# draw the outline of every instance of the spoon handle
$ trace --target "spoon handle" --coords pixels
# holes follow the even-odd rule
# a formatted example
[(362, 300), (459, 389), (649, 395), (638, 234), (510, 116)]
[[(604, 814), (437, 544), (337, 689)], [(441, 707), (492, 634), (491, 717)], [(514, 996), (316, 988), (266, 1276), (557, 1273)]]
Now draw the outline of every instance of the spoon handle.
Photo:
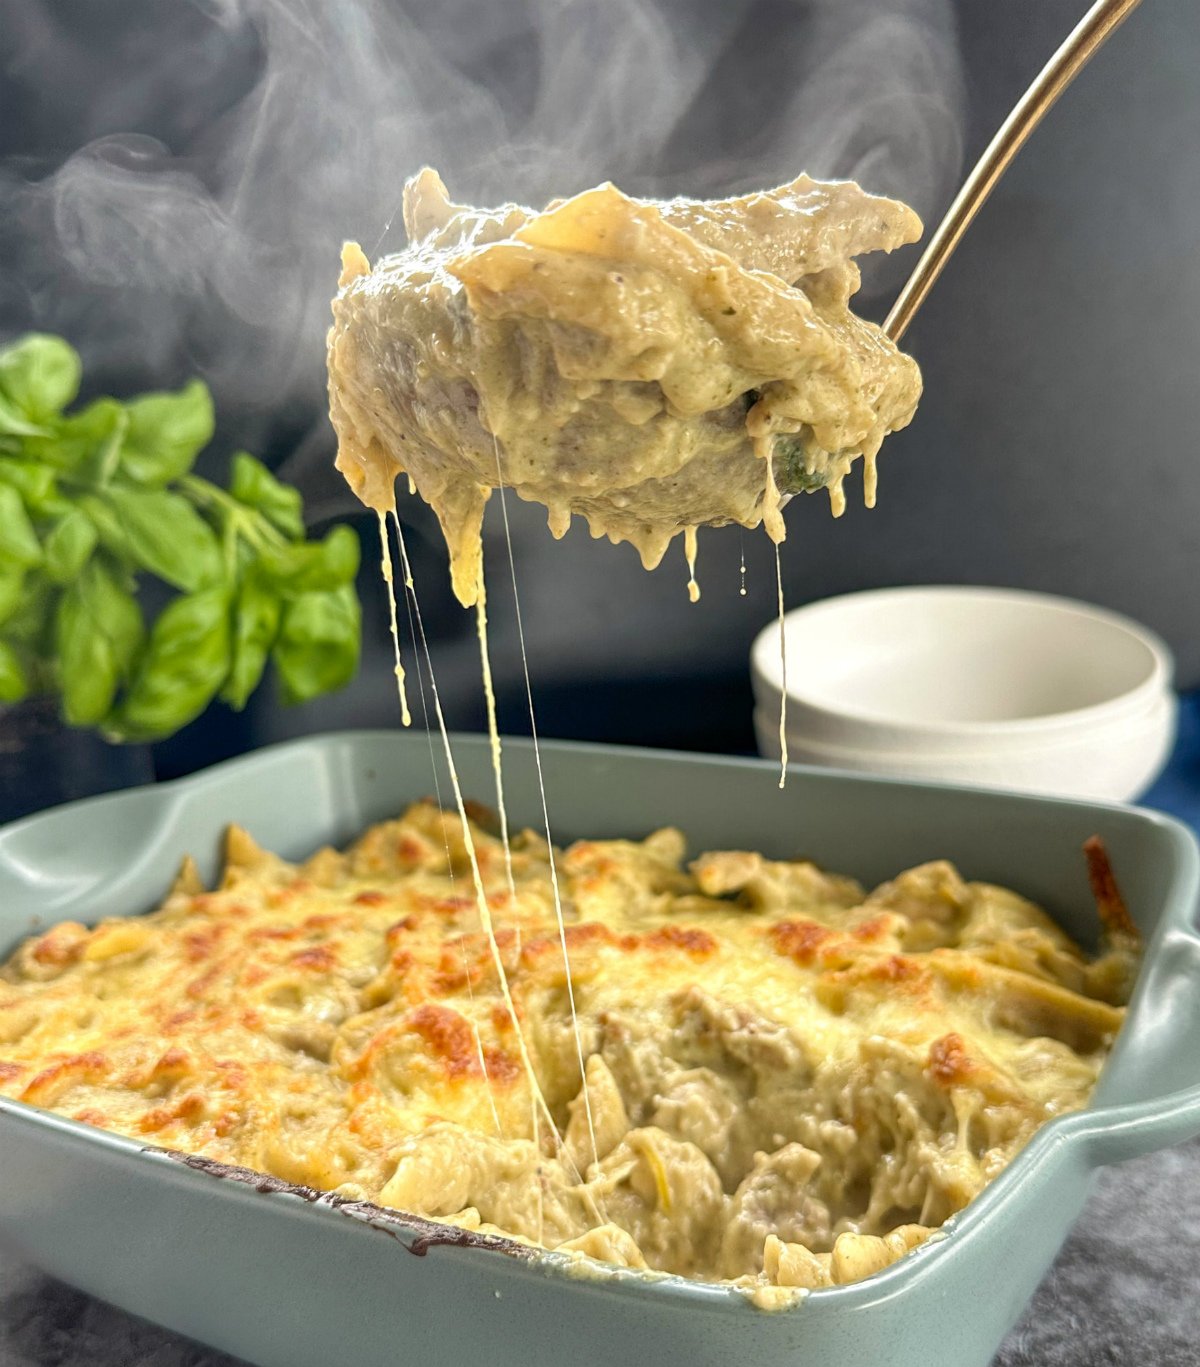
[(893, 341), (899, 340), (979, 209), (1016, 154), (1065, 89), (1107, 39), (1136, 7), (1141, 0), (1097, 0), (1047, 63), (1006, 118), (959, 191), (885, 320), (884, 330)]

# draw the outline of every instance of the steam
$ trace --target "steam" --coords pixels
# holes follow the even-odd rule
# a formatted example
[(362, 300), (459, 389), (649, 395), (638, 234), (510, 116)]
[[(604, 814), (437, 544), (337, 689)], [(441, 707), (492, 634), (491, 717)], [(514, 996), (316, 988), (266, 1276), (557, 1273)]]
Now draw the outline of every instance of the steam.
[[(9, 0), (6, 69), (15, 100), (40, 98), (42, 149), (79, 145), (64, 161), (19, 145), (0, 169), (0, 328), (60, 330), (79, 346), (98, 383), (127, 390), (204, 374), (242, 442), (264, 439), (283, 420), (327, 454), (331, 440), (324, 422), (323, 342), (341, 240), (356, 237), (372, 255), (403, 246), (397, 211), (403, 179), (425, 162), (438, 166), (456, 198), (537, 203), (609, 178), (635, 193), (712, 195), (777, 183), (799, 172), (857, 178), (869, 189), (903, 197), (929, 218), (947, 201), (959, 174), (963, 95), (951, 0), (440, 0), (205, 0), (112, 12), (90, 33), (56, 25), (48, 0)], [(59, 90), (57, 123), (44, 92)]]

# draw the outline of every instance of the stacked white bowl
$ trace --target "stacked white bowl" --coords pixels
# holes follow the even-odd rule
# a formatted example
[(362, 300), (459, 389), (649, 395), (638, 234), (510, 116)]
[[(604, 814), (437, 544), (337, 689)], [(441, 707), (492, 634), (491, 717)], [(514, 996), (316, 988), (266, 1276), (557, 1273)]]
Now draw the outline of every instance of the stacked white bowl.
[(1159, 636), (1119, 614), (1067, 599), (1016, 590), (941, 586), (874, 590), (816, 602), (785, 614), (782, 657), (778, 621), (765, 627), (754, 643), (751, 660), (760, 753), (780, 757), (780, 711), (786, 661), (786, 733), (790, 761), (910, 778), (958, 782), (1037, 793), (1125, 801), (1141, 795), (1161, 770), (1170, 754), (1176, 723), (1172, 656)]

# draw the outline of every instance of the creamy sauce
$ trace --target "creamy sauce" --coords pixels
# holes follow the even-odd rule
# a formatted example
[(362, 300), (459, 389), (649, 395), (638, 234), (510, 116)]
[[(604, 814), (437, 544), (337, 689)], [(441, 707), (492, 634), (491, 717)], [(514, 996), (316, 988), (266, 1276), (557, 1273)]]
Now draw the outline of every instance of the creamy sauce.
[(860, 281), (853, 257), (915, 240), (920, 223), (907, 207), (866, 193), (851, 183), (821, 184), (804, 177), (770, 192), (718, 203), (639, 201), (606, 184), (538, 212), (514, 205), (487, 212), (453, 204), (435, 173), (425, 170), (406, 187), (407, 250), (371, 265), (356, 244), (347, 245), (329, 342), (331, 416), (339, 437), (338, 467), (369, 506), (390, 507), (394, 479), (401, 471), (436, 512), (448, 542), (455, 593), (469, 606), (479, 594), (483, 508), (497, 481), (495, 451), (502, 452), (508, 487), (547, 508), (551, 532), (561, 536), (578, 513), (597, 536), (634, 543), (648, 568), (658, 563), (673, 537), (699, 525), (763, 525), (774, 542), (784, 538), (780, 490), (828, 488), (835, 513), (845, 506), (842, 482), (856, 458), (872, 461), (887, 433), (909, 422), (920, 393), (920, 372), (877, 327), (854, 316), (848, 304)]

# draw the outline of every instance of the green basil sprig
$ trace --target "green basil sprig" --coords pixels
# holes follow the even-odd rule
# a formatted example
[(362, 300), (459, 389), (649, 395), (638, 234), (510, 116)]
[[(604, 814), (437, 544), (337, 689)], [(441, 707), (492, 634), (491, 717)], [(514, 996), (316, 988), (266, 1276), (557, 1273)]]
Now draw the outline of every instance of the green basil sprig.
[[(98, 727), (112, 740), (148, 741), (168, 736), (199, 715), (216, 696), (240, 711), (273, 659), (285, 701), (304, 701), (346, 685), (359, 665), (361, 615), (353, 584), (359, 565), (359, 541), (351, 528), (339, 525), (318, 541), (306, 540), (301, 496), (245, 451), (233, 455), (227, 489), (193, 474), (195, 458), (212, 438), (214, 422), (210, 392), (197, 380), (172, 393), (147, 394), (126, 403), (104, 397), (69, 413), (82, 377), (79, 357), (62, 338), (32, 333), (0, 351), (0, 704), (18, 701), (29, 694), (57, 693), (69, 724)], [(178, 591), (148, 625), (139, 600), (138, 583), (149, 576)]]

